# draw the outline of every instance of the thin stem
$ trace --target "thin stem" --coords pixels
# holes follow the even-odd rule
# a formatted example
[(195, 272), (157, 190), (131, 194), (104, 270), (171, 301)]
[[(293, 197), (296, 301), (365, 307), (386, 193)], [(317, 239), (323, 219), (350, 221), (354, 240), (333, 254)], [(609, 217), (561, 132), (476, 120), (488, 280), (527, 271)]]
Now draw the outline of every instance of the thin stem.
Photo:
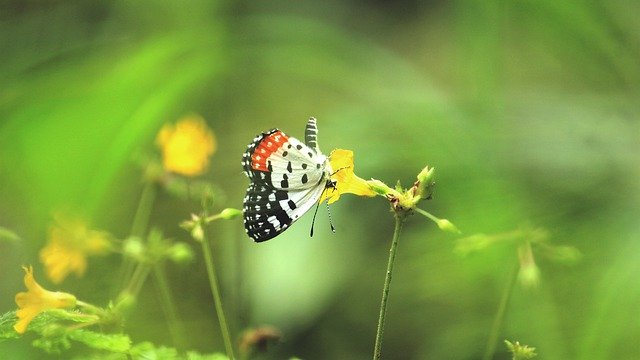
[(494, 319), (487, 343), (485, 352), (482, 359), (485, 360), (490, 360), (493, 358), (498, 343), (498, 339), (506, 311), (508, 303), (516, 283), (519, 263), (516, 261), (509, 274), (508, 282), (503, 290), (501, 298), (496, 315)]
[(134, 236), (143, 237), (147, 228), (156, 194), (156, 188), (155, 183), (146, 179), (138, 207), (134, 216), (131, 231), (131, 235)]
[(416, 207), (414, 210), (419, 213), (423, 215), (433, 221), (437, 223), (440, 219), (436, 217), (428, 212)]
[[(144, 186), (142, 192), (134, 217), (130, 234), (129, 236), (143, 238), (147, 229), (156, 195), (156, 185), (150, 180), (145, 180)], [(120, 270), (121, 288), (123, 288), (127, 282), (130, 282), (136, 268), (135, 263), (129, 256), (124, 256)]]
[(376, 335), (373, 359), (377, 360), (381, 358), (381, 353), (386, 311), (389, 292), (397, 246), (404, 219), (401, 215), (396, 213), (395, 218), (395, 227), (391, 245), (389, 252), (389, 256), (386, 274), (384, 283), (381, 303)]
[(160, 262), (154, 266), (154, 275), (157, 282), (157, 287), (160, 293), (160, 298), (165, 315), (169, 324), (169, 331), (173, 341), (176, 346), (180, 347), (185, 345), (185, 339), (183, 335), (185, 332), (177, 315), (176, 306), (168, 284), (166, 273), (163, 264)]
[(233, 360), (235, 358), (232, 345), (229, 328), (228, 328), (224, 312), (216, 274), (209, 240), (207, 230), (204, 228), (202, 245), (211, 291), (214, 298), (214, 302), (221, 332), (222, 334), (226, 353), (229, 358)]
[(123, 292), (125, 292), (131, 295), (136, 296), (138, 295), (150, 271), (150, 267), (147, 263), (140, 262), (135, 269), (126, 288)]

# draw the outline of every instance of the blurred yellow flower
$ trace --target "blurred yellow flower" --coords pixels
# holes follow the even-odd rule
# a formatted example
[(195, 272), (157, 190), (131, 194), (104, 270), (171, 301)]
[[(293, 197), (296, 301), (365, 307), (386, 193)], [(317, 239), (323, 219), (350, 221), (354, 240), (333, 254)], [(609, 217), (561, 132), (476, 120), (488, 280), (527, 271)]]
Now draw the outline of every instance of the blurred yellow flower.
[(39, 285), (34, 279), (32, 266), (28, 268), (22, 267), (25, 271), (24, 282), (28, 292), (19, 292), (15, 297), (15, 301), (19, 308), (16, 314), (19, 319), (14, 326), (15, 331), (22, 335), (25, 332), (30, 322), (40, 313), (46, 310), (53, 309), (64, 309), (76, 307), (76, 299), (74, 295), (62, 292), (54, 292), (46, 290)]
[(55, 283), (61, 283), (72, 271), (78, 276), (82, 276), (86, 270), (87, 262), (87, 256), (107, 254), (111, 248), (111, 244), (108, 233), (89, 229), (85, 221), (77, 218), (71, 218), (58, 214), (54, 216), (55, 223), (50, 227), (48, 243), (40, 252), (40, 260), (45, 265), (47, 276)]
[(338, 200), (341, 194), (349, 193), (361, 196), (367, 196), (372, 197), (376, 195), (367, 182), (367, 181), (359, 177), (354, 174), (353, 151), (341, 149), (336, 149), (329, 155), (329, 160), (334, 173), (330, 178), (336, 181), (336, 188), (324, 191), (319, 201), (321, 202), (328, 199), (328, 205)]
[(213, 131), (208, 128), (203, 118), (197, 115), (189, 115), (178, 121), (175, 125), (171, 124), (165, 124), (157, 135), (156, 143), (161, 150), (163, 166), (166, 171), (172, 172), (187, 176), (196, 176), (202, 174), (206, 169), (209, 163), (209, 157), (215, 152), (217, 144)]

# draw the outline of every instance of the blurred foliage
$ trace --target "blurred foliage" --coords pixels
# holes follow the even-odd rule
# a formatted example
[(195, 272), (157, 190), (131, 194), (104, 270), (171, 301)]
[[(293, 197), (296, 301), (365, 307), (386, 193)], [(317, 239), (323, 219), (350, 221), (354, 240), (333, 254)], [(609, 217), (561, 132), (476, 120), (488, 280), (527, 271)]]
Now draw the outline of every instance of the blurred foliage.
[[(525, 223), (546, 229), (553, 243), (579, 248), (584, 258), (571, 268), (538, 258), (541, 282), (536, 291), (516, 288), (509, 303), (500, 337), (534, 345), (541, 359), (593, 359), (638, 358), (640, 284), (636, 279), (640, 250), (638, 216), (640, 208), (640, 43), (639, 2), (622, 0), (604, 2), (512, 1), (331, 1), (327, 2), (121, 1), (4, 1), (0, 3), (0, 225), (13, 241), (0, 241), (0, 314), (16, 308), (12, 296), (22, 289), (20, 264), (36, 264), (53, 212), (66, 207), (88, 216), (96, 226), (126, 239), (142, 190), (142, 173), (133, 160), (141, 153), (154, 152), (153, 141), (161, 125), (192, 113), (200, 114), (215, 131), (219, 147), (204, 178), (216, 184), (218, 206), (240, 208), (247, 181), (241, 171), (240, 156), (255, 134), (275, 126), (299, 138), (309, 115), (318, 117), (323, 152), (339, 147), (353, 150), (359, 177), (410, 184), (415, 173), (428, 164), (438, 170), (434, 198), (421, 207), (453, 221), (465, 235), (506, 233)], [(270, 348), (263, 358), (356, 359), (370, 357), (393, 223), (384, 200), (346, 196), (331, 207), (337, 234), (331, 234), (325, 215), (319, 214), (314, 238), (307, 237), (311, 219), (307, 216), (278, 238), (256, 246), (244, 233), (240, 221), (212, 225), (211, 230), (223, 294), (232, 333), (267, 324), (280, 330), (284, 342)], [(419, 215), (408, 220), (399, 246), (388, 311), (383, 356), (396, 359), (481, 358), (504, 285), (517, 256), (510, 247), (494, 247), (461, 259), (453, 252), (455, 236), (443, 233)], [(188, 334), (186, 348), (209, 354), (223, 349), (200, 253), (190, 266), (166, 266), (180, 318)], [(159, 346), (173, 346), (152, 280), (144, 289), (124, 328), (135, 343), (150, 341)], [(67, 280), (59, 287), (104, 306), (118, 291), (117, 259), (92, 259), (82, 280)], [(189, 240), (178, 224), (200, 208), (197, 200), (178, 200), (167, 193), (158, 194), (151, 218), (168, 237)], [(45, 355), (26, 340), (0, 342), (0, 352), (16, 359), (41, 358)], [(495, 359), (511, 358), (504, 347)]]

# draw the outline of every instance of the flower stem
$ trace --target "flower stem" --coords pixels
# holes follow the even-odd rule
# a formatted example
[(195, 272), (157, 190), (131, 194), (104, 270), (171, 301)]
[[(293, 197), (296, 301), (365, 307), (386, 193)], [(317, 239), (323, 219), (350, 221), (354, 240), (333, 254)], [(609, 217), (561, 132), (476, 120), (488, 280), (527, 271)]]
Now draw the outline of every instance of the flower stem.
[(394, 217), (395, 219), (395, 227), (391, 245), (389, 252), (389, 256), (386, 274), (383, 289), (376, 335), (373, 359), (376, 360), (381, 358), (382, 341), (386, 314), (387, 303), (392, 275), (397, 246), (404, 219), (404, 217), (400, 214), (396, 213)]
[(211, 291), (214, 298), (214, 302), (221, 332), (222, 334), (226, 353), (229, 358), (233, 360), (235, 358), (229, 331), (224, 312), (214, 264), (209, 240), (207, 231), (205, 228), (202, 241), (202, 245)]
[(436, 217), (428, 212), (416, 207), (414, 210), (419, 213), (423, 215), (431, 220), (436, 223), (440, 220)]
[(156, 185), (151, 181), (147, 180), (145, 183), (138, 207), (135, 214), (131, 230), (131, 236), (143, 237), (148, 224), (156, 194)]
[(165, 270), (162, 262), (158, 262), (154, 267), (154, 275), (157, 282), (157, 286), (160, 293), (160, 298), (165, 315), (169, 324), (169, 331), (174, 343), (177, 347), (181, 347), (185, 346), (185, 339), (183, 335), (185, 332), (178, 317), (174, 300), (169, 287)]
[[(153, 205), (156, 195), (156, 184), (149, 180), (146, 179), (142, 192), (134, 217), (130, 234), (133, 237), (138, 237), (142, 239), (147, 229)], [(135, 262), (129, 256), (124, 256), (120, 270), (121, 288), (124, 288), (126, 284), (131, 282), (135, 272)]]
[(508, 282), (503, 291), (499, 306), (495, 317), (492, 326), (487, 343), (485, 352), (482, 359), (485, 360), (490, 360), (493, 358), (498, 343), (498, 339), (508, 303), (516, 283), (519, 265), (516, 261), (508, 276)]
[(150, 267), (147, 263), (140, 262), (135, 269), (130, 279), (129, 283), (123, 292), (123, 293), (127, 293), (134, 296), (138, 295), (150, 271)]

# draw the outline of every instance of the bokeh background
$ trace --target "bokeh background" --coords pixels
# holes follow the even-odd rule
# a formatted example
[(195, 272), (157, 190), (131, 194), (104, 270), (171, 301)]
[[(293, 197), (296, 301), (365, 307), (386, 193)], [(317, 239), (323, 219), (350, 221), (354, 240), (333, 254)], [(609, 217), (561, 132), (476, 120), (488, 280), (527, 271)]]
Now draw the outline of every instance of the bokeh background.
[[(640, 125), (640, 3), (628, 0), (600, 1), (296, 1), (7, 1), (0, 2), (0, 226), (16, 231), (22, 241), (0, 243), (0, 312), (15, 309), (14, 294), (23, 289), (21, 264), (33, 264), (44, 286), (71, 292), (88, 301), (106, 306), (117, 282), (118, 257), (92, 258), (86, 276), (54, 286), (44, 278), (38, 259), (54, 211), (71, 208), (91, 219), (95, 227), (126, 238), (142, 189), (141, 170), (132, 159), (137, 152), (155, 153), (154, 138), (161, 125), (191, 113), (201, 114), (218, 136), (218, 150), (204, 179), (218, 186), (217, 206), (240, 208), (247, 182), (239, 162), (245, 147), (258, 132), (275, 127), (301, 138), (308, 116), (319, 120), (320, 146), (326, 153), (336, 147), (354, 150), (357, 175), (410, 185), (425, 164), (437, 168), (435, 197), (420, 207), (453, 221), (465, 234), (509, 232), (525, 223), (548, 230), (552, 243), (578, 247), (584, 256), (578, 264), (568, 267), (540, 259), (541, 281), (536, 291), (516, 287), (508, 305), (500, 337), (536, 346), (540, 359), (640, 359), (637, 341), (640, 337)], [(278, 238), (258, 245), (245, 236), (240, 219), (213, 225), (214, 248), (227, 314), (234, 337), (249, 327), (267, 324), (279, 328), (284, 340), (259, 358), (364, 359), (371, 356), (393, 220), (385, 200), (346, 196), (330, 208), (337, 233), (331, 234), (326, 213), (319, 211), (315, 236), (309, 239), (310, 215)], [(400, 244), (391, 292), (383, 352), (388, 359), (481, 359), (501, 295), (517, 255), (511, 246), (496, 246), (464, 258), (453, 253), (456, 236), (439, 231), (434, 224), (417, 215), (408, 220)], [(191, 265), (169, 267), (170, 281), (188, 339), (182, 350), (223, 351), (223, 347), (198, 245), (194, 243), (196, 258)], [(135, 340), (173, 346), (152, 279), (146, 285), (124, 329)], [(199, 209), (199, 201), (183, 201), (160, 192), (151, 221), (171, 237), (190, 240), (177, 224)], [(0, 343), (0, 354), (11, 359), (47, 358), (25, 339)], [(509, 358), (500, 344), (495, 359)]]

